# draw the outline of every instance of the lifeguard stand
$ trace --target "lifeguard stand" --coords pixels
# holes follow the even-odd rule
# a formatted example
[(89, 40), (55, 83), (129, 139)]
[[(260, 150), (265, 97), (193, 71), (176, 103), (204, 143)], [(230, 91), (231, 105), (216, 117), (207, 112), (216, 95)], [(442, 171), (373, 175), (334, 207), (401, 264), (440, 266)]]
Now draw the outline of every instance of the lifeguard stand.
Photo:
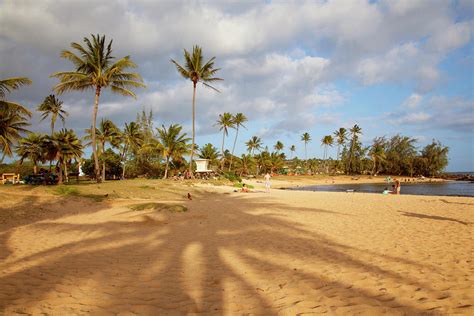
[(195, 160), (196, 166), (196, 173), (211, 173), (214, 171), (208, 169), (209, 164), (209, 160), (207, 159), (197, 159)]

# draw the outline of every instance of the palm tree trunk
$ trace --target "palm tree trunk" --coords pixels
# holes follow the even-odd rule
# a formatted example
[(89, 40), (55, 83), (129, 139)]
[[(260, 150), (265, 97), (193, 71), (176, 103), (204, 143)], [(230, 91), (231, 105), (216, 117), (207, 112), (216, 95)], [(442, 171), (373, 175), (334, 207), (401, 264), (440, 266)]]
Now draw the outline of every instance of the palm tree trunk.
[(192, 144), (190, 157), (189, 172), (191, 176), (192, 178), (193, 176), (193, 160), (195, 145), (195, 104), (196, 92), (196, 88), (197, 82), (193, 82), (193, 91), (192, 110)]
[(97, 86), (96, 89), (95, 97), (95, 101), (93, 109), (92, 128), (92, 147), (94, 159), (94, 163), (96, 179), (97, 183), (101, 182), (100, 168), (98, 159), (98, 155), (96, 145), (96, 120), (97, 116), (98, 108), (100, 93), (100, 86)]
[(36, 176), (37, 172), (37, 164), (35, 160), (34, 165), (34, 173)]
[(225, 129), (224, 129), (222, 141), (222, 146), (221, 151), (222, 149), (222, 154), (221, 169), (224, 170), (225, 155), (224, 150), (225, 133)]
[(68, 176), (67, 161), (64, 163), (64, 171), (65, 179), (68, 184), (69, 181)]
[(105, 167), (105, 140), (102, 144), (102, 153), (101, 155), (103, 156), (102, 167), (102, 181), (105, 181), (105, 176), (106, 172)]
[(236, 144), (239, 130), (239, 126), (237, 126), (236, 131), (236, 135), (235, 137), (233, 146), (231, 156), (229, 168), (229, 173), (231, 170), (233, 157)]
[(58, 184), (62, 184), (63, 183), (62, 166), (62, 159), (58, 159), (59, 168), (57, 169), (59, 170), (58, 175)]
[(165, 171), (163, 179), (167, 179), (169, 164), (169, 157), (167, 156), (166, 158)]
[(122, 179), (125, 179), (125, 170), (126, 158), (126, 154), (127, 150), (125, 144), (124, 146), (124, 150), (122, 156), (123, 165), (122, 170)]

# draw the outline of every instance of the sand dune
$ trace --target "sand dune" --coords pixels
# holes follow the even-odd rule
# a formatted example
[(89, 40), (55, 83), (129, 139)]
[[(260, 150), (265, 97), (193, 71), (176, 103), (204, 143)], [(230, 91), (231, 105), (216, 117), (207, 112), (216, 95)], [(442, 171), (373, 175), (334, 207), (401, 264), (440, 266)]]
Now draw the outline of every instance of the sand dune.
[[(231, 188), (221, 187), (218, 193), (196, 194), (192, 200), (172, 200), (165, 203), (183, 205), (189, 209), (184, 213), (172, 213), (150, 209), (133, 210), (128, 206), (141, 201), (113, 200), (100, 202), (78, 197), (33, 196), (27, 193), (7, 195), (0, 190), (4, 203), (0, 211), (0, 311), (7, 315), (21, 313), (126, 315), (139, 314), (272, 314), (291, 315), (307, 313), (354, 314), (474, 314), (474, 308), (474, 223), (474, 199), (468, 198), (305, 192), (273, 191), (269, 194), (259, 193), (231, 193)], [(144, 201), (162, 202), (158, 197)]]

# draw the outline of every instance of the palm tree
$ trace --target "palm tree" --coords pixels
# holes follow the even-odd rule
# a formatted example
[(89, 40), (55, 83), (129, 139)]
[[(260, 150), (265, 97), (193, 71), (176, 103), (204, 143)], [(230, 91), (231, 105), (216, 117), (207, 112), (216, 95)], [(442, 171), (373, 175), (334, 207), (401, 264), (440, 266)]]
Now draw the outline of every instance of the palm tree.
[(307, 160), (307, 143), (311, 141), (311, 137), (309, 133), (305, 132), (301, 137), (301, 141), (303, 141), (305, 146), (305, 160)]
[(125, 123), (125, 127), (123, 131), (120, 136), (121, 143), (123, 144), (122, 151), (121, 155), (123, 163), (122, 174), (122, 179), (126, 178), (125, 177), (125, 169), (127, 156), (129, 152), (136, 152), (143, 142), (144, 137), (142, 133), (138, 124), (134, 122), (130, 122), (129, 124)]
[(34, 174), (37, 174), (37, 168), (38, 162), (44, 162), (45, 152), (44, 154), (45, 140), (45, 135), (41, 134), (33, 133), (29, 133), (26, 137), (21, 139), (18, 146), (16, 150), (17, 155), (20, 157), (20, 165), (26, 158), (33, 162), (34, 166)]
[[(107, 141), (110, 145), (116, 142), (116, 139), (119, 135), (119, 131), (115, 124), (110, 120), (106, 119), (102, 119), (99, 126), (100, 136), (99, 140), (101, 144), (101, 153), (104, 154), (106, 150), (105, 148)], [(105, 176), (106, 166), (105, 159), (106, 158), (102, 159), (102, 181), (105, 181)]]
[(219, 92), (217, 89), (209, 84), (211, 82), (222, 80), (224, 80), (213, 76), (221, 69), (219, 68), (214, 68), (215, 57), (213, 57), (204, 63), (201, 46), (193, 45), (192, 56), (185, 48), (184, 51), (185, 65), (184, 67), (171, 58), (171, 61), (176, 67), (181, 76), (192, 81), (193, 83), (192, 115), (192, 143), (189, 168), (189, 171), (192, 176), (193, 172), (192, 168), (193, 164), (193, 157), (195, 149), (195, 103), (197, 83), (200, 82), (205, 86)]
[(291, 156), (291, 160), (293, 157), (293, 155), (296, 150), (296, 146), (294, 145), (293, 144), (290, 148)]
[(326, 168), (326, 173), (328, 173), (328, 167), (326, 159), (327, 157), (327, 150), (328, 146), (331, 147), (332, 147), (334, 140), (332, 136), (330, 135), (326, 135), (328, 136), (324, 136), (321, 141), (323, 146), (325, 146), (324, 150), (324, 154), (323, 158), (325, 162)]
[(29, 131), (25, 127), (31, 125), (27, 122), (25, 117), (18, 113), (18, 110), (11, 108), (4, 108), (0, 110), (0, 151), (2, 154), (0, 161), (1, 164), (6, 156), (13, 157), (12, 148), (17, 140), (21, 139), (21, 134)]
[(386, 158), (385, 149), (385, 145), (386, 141), (384, 137), (374, 138), (373, 144), (370, 149), (369, 154), (372, 159), (373, 164), (372, 175), (377, 175), (380, 165)]
[(234, 128), (234, 124), (233, 115), (230, 113), (226, 112), (224, 113), (219, 115), (219, 118), (216, 123), (216, 126), (218, 126), (220, 131), (223, 131), (222, 145), (221, 150), (222, 155), (221, 168), (223, 171), (224, 167), (225, 156), (224, 153), (224, 144), (225, 138), (228, 134), (228, 129), (230, 128)]
[(208, 159), (211, 165), (217, 164), (216, 163), (219, 156), (218, 149), (215, 147), (210, 143), (209, 143), (200, 148), (199, 151), (199, 157), (203, 159)]
[(242, 176), (242, 174), (248, 174), (250, 170), (255, 162), (254, 158), (249, 154), (242, 154), (241, 158), (237, 159), (236, 164), (236, 170), (239, 171), (240, 176)]
[(168, 173), (169, 163), (171, 158), (179, 153), (180, 154), (184, 151), (187, 146), (187, 142), (191, 139), (186, 138), (186, 133), (181, 134), (182, 126), (176, 124), (170, 125), (167, 129), (163, 124), (162, 127), (157, 129), (159, 138), (162, 144), (163, 148), (163, 155), (166, 161), (165, 168), (165, 173), (163, 179), (167, 179)]
[(246, 142), (246, 145), (249, 152), (253, 157), (254, 155), (254, 151), (256, 150), (260, 150), (262, 147), (262, 142), (261, 138), (257, 137), (258, 136), (253, 136), (250, 140)]
[(38, 111), (42, 112), (41, 117), (41, 121), (45, 120), (51, 114), (51, 136), (54, 132), (55, 123), (58, 117), (60, 118), (64, 126), (65, 122), (65, 118), (68, 114), (62, 107), (63, 102), (56, 98), (55, 95), (50, 95), (44, 99), (44, 100), (37, 108)]
[(32, 82), (31, 80), (25, 77), (16, 77), (12, 78), (0, 79), (0, 110), (1, 112), (9, 110), (13, 111), (23, 116), (31, 117), (31, 112), (26, 108), (24, 106), (17, 103), (6, 100), (6, 94), (14, 90), (18, 89), (22, 86), (31, 84)]
[(67, 161), (74, 158), (78, 159), (82, 156), (83, 152), (83, 147), (80, 139), (78, 138), (73, 130), (63, 129), (58, 132), (55, 132), (51, 138), (50, 136), (50, 143), (48, 147), (48, 154), (51, 160), (52, 155), (57, 162), (59, 169), (58, 184), (62, 184), (63, 180), (63, 169), (67, 179), (68, 172), (67, 167)]
[(349, 152), (349, 158), (348, 167), (348, 171), (351, 172), (352, 170), (352, 162), (354, 154), (355, 146), (358, 140), (359, 135), (362, 134), (362, 129), (356, 124), (351, 128), (349, 130), (350, 134), (352, 135), (351, 140), (351, 144)]
[(69, 91), (76, 90), (83, 91), (89, 89), (95, 89), (95, 100), (93, 108), (92, 121), (92, 145), (96, 178), (97, 182), (101, 182), (100, 170), (96, 145), (96, 119), (98, 110), (100, 94), (103, 89), (110, 87), (112, 92), (127, 96), (136, 97), (135, 93), (130, 90), (132, 88), (145, 87), (143, 80), (138, 73), (126, 72), (130, 68), (137, 68), (136, 64), (127, 56), (115, 61), (115, 57), (112, 56), (112, 39), (106, 46), (105, 39), (105, 35), (103, 36), (98, 35), (91, 35), (92, 39), (84, 38), (85, 47), (75, 42), (71, 43), (71, 47), (79, 53), (77, 54), (67, 50), (62, 51), (61, 57), (68, 59), (73, 63), (75, 68), (73, 71), (59, 72), (54, 73), (52, 76), (58, 78), (59, 82), (53, 89), (59, 94)]
[(239, 127), (241, 126), (245, 128), (246, 128), (244, 124), (242, 124), (249, 120), (247, 118), (243, 113), (238, 113), (234, 116), (233, 120), (235, 125), (236, 133), (232, 150), (230, 163), (229, 168), (229, 172), (231, 169), (232, 165), (232, 161), (234, 154), (235, 149), (239, 131)]
[(344, 145), (347, 140), (347, 130), (344, 128), (342, 127), (340, 128), (334, 132), (334, 135), (336, 138), (338, 146), (337, 149), (337, 155), (336, 159), (339, 159), (340, 153), (340, 147)]
[(278, 154), (282, 149), (283, 151), (284, 146), (282, 142), (281, 141), (277, 141), (275, 145), (274, 144), (274, 148), (277, 152)]

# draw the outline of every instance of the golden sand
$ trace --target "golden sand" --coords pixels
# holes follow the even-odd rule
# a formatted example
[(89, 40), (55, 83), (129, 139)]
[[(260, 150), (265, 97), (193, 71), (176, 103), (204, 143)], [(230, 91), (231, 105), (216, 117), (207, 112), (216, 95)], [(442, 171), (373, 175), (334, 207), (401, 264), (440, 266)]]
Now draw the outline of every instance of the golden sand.
[[(208, 187), (209, 194), (200, 189), (191, 189), (193, 201), (181, 197), (164, 200), (158, 191), (143, 199), (107, 199), (100, 201), (79, 196), (56, 196), (20, 190), (0, 190), (0, 313), (8, 315), (18, 313), (65, 315), (70, 314), (126, 315), (215, 314), (295, 315), (300, 313), (349, 315), (354, 314), (474, 314), (474, 199), (457, 197), (402, 196), (386, 196), (373, 194), (304, 192), (273, 190), (269, 193), (234, 193), (230, 187)], [(187, 212), (172, 213), (165, 210), (130, 208), (134, 204), (151, 202), (186, 206)]]

